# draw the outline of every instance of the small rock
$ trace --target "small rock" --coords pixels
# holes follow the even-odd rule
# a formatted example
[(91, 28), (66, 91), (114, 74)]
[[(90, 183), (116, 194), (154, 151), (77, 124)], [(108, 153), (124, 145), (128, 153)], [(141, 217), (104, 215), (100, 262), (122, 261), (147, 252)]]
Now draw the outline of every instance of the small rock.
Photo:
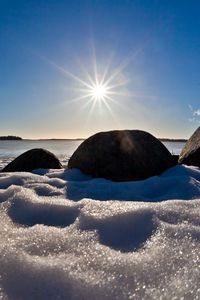
[(6, 166), (2, 171), (3, 172), (30, 172), (35, 169), (41, 168), (50, 169), (61, 169), (62, 167), (61, 163), (55, 155), (47, 150), (38, 148), (39, 149), (32, 149), (22, 154), (15, 159)]
[(172, 154), (172, 158), (174, 163), (174, 166), (178, 164), (179, 156), (180, 155)]

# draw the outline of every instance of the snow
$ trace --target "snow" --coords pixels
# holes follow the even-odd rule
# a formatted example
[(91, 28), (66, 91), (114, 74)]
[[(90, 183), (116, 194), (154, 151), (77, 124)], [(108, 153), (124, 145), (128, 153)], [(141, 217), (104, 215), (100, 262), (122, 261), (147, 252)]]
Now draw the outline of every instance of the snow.
[(48, 170), (40, 169), (30, 173), (0, 173), (0, 299), (11, 300), (22, 300), (93, 299), (200, 299), (200, 169), (183, 165), (171, 168), (162, 174), (142, 181), (116, 183), (103, 179), (93, 179), (77, 170)]

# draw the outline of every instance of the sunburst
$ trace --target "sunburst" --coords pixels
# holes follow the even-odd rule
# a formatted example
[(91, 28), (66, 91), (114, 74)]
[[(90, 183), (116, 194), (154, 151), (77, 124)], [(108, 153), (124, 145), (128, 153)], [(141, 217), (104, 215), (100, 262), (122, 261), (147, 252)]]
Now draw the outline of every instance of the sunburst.
[(92, 98), (94, 98), (94, 100), (96, 100), (100, 101), (105, 100), (108, 95), (108, 93), (109, 87), (103, 84), (97, 83), (99, 84), (94, 84), (94, 86), (91, 86), (91, 92), (90, 90)]
[[(130, 96), (125, 87), (129, 81), (124, 76), (122, 73), (130, 61), (131, 60), (127, 60), (123, 62), (117, 67), (111, 70), (111, 61), (107, 62), (104, 71), (102, 66), (97, 65), (97, 61), (95, 52), (94, 50), (92, 62), (90, 66), (94, 70), (89, 72), (85, 67), (82, 62), (79, 61), (81, 70), (83, 71), (83, 76), (79, 77), (61, 66), (57, 65), (55, 62), (51, 61), (45, 57), (41, 57), (44, 59), (55, 68), (64, 75), (72, 79), (76, 85), (74, 88), (69, 88), (74, 91), (77, 96), (65, 102), (67, 103), (82, 102), (82, 104), (80, 103), (80, 109), (90, 105), (90, 109), (88, 111), (88, 120), (95, 110), (101, 109), (104, 107), (109, 113), (116, 122), (117, 119), (113, 112), (112, 104), (116, 104), (125, 110), (127, 108), (119, 101), (119, 97), (123, 97)], [(101, 73), (99, 69), (103, 70)]]

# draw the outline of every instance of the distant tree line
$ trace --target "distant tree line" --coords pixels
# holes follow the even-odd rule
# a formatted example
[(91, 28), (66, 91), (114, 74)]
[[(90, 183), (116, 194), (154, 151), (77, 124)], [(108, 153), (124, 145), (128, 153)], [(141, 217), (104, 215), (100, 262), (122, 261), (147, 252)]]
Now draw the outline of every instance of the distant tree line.
[(163, 142), (187, 142), (187, 139), (177, 139), (163, 138), (158, 139)]
[(9, 136), (0, 136), (0, 140), (22, 140), (22, 138), (17, 136), (13, 136), (7, 135)]

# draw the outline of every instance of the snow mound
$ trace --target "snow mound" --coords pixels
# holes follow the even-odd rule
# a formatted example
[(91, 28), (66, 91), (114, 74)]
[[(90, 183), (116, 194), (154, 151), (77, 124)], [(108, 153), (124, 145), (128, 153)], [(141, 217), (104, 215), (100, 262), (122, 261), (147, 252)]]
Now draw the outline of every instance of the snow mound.
[(177, 166), (158, 176), (143, 181), (118, 183), (102, 179), (93, 179), (77, 170), (36, 170), (32, 173), (0, 173), (0, 220), (1, 224), (0, 239), (0, 299), (15, 300), (97, 299), (200, 299), (200, 293), (200, 250), (200, 169), (193, 167)]

